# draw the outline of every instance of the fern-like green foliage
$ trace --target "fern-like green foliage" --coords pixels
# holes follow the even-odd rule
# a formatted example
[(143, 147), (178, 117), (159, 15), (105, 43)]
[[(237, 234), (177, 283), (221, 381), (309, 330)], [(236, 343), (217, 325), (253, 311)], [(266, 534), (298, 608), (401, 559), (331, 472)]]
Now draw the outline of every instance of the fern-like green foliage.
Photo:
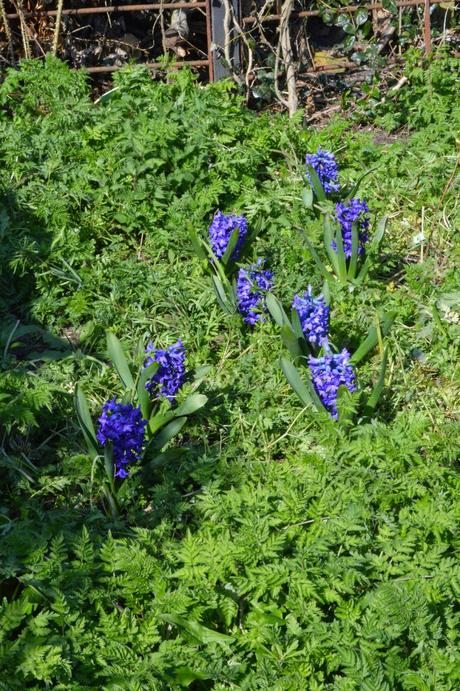
[[(117, 73), (114, 90), (93, 104), (85, 77), (54, 60), (30, 62), (7, 74), (0, 87), (0, 160), (3, 172), (0, 205), (0, 256), (2, 328), (0, 338), (0, 691), (79, 690), (235, 689), (289, 691), (416, 690), (457, 691), (460, 685), (460, 630), (458, 380), (460, 281), (452, 259), (457, 252), (458, 172), (451, 70), (444, 81), (437, 62), (383, 105), (395, 124), (404, 122), (420, 92), (426, 101), (430, 78), (438, 93), (428, 122), (414, 112), (414, 134), (390, 137), (379, 129), (360, 131), (345, 117), (317, 130), (277, 115), (250, 113), (229, 83), (199, 86), (188, 71), (172, 73), (167, 84), (153, 81), (147, 71), (138, 68)], [(321, 424), (290, 388), (278, 364), (283, 349), (278, 328), (268, 317), (251, 332), (221, 313), (190, 242), (189, 228), (206, 229), (216, 207), (245, 212), (251, 228), (259, 229), (247, 261), (264, 256), (275, 274), (275, 295), (284, 306), (310, 284), (319, 293), (323, 279), (294, 227), (304, 227), (317, 251), (324, 239), (322, 226), (302, 201), (305, 154), (322, 146), (335, 151), (344, 179), (353, 183), (370, 170), (361, 187), (374, 216), (391, 218), (381, 252), (361, 286), (330, 282), (334, 342), (356, 354), (379, 313), (396, 315), (387, 337), (388, 361), (378, 413), (359, 417), (357, 425)], [(76, 383), (84, 388), (93, 420), (110, 392), (120, 391), (116, 371), (106, 353), (105, 330), (115, 333), (130, 353), (149, 336), (161, 348), (181, 336), (190, 355), (187, 367), (211, 366), (202, 390), (208, 399), (206, 414), (194, 416), (176, 438), (182, 453), (164, 454), (126, 483), (121, 518), (103, 514), (96, 467), (84, 449), (72, 405)], [(375, 342), (360, 362), (359, 384), (366, 401), (379, 377), (381, 358)]]

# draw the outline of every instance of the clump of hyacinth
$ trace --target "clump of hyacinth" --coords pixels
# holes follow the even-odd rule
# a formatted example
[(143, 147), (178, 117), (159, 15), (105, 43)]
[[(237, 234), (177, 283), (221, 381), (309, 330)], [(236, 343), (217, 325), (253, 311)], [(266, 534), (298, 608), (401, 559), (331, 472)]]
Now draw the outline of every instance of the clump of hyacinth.
[(224, 215), (221, 211), (217, 211), (209, 228), (209, 235), (211, 247), (213, 252), (218, 259), (221, 259), (225, 253), (232, 233), (237, 229), (239, 233), (238, 240), (231, 258), (233, 260), (237, 259), (248, 231), (247, 222), (245, 216), (229, 215)]
[[(337, 180), (338, 176), (338, 169), (334, 154), (331, 152), (318, 148), (317, 154), (306, 154), (306, 164), (314, 169), (317, 174), (326, 194), (340, 190), (340, 185)], [(309, 170), (307, 166), (307, 175), (311, 185), (312, 183)]]
[(272, 273), (268, 270), (262, 268), (264, 262), (260, 257), (255, 264), (246, 269), (241, 268), (238, 273), (236, 288), (239, 312), (243, 315), (243, 321), (253, 327), (262, 317), (262, 312), (265, 308), (264, 303), (264, 294), (272, 288)]
[(135, 407), (131, 404), (118, 403), (116, 397), (103, 404), (102, 413), (99, 419), (99, 428), (96, 436), (99, 443), (104, 446), (110, 443), (113, 449), (113, 458), (115, 465), (115, 477), (124, 478), (128, 477), (129, 473), (127, 468), (138, 461), (144, 445), (146, 421), (142, 417), (140, 407)]
[(303, 295), (295, 295), (292, 305), (292, 309), (297, 311), (299, 318), (302, 330), (307, 340), (312, 344), (318, 346), (322, 345), (327, 339), (329, 327), (329, 315), (330, 309), (325, 302), (324, 296), (321, 293), (318, 297), (314, 297), (312, 293), (312, 287), (308, 285), (308, 288)]
[[(337, 220), (339, 221), (341, 228), (344, 253), (346, 257), (352, 257), (352, 227), (353, 223), (357, 223), (358, 235), (358, 254), (361, 255), (364, 251), (364, 246), (368, 239), (369, 219), (369, 208), (365, 201), (357, 199), (351, 199), (348, 204), (337, 203), (336, 208)], [(335, 251), (337, 248), (334, 240), (331, 245)]]
[(343, 385), (351, 392), (356, 391), (355, 374), (353, 369), (349, 362), (350, 353), (344, 348), (341, 353), (334, 354), (327, 352), (324, 356), (317, 358), (310, 356), (308, 362), (311, 372), (313, 385), (322, 403), (334, 419), (338, 419), (337, 400), (337, 395), (339, 387)]
[(146, 350), (146, 359), (143, 367), (147, 367), (154, 363), (158, 363), (159, 366), (156, 372), (146, 384), (146, 388), (149, 392), (152, 398), (157, 398), (164, 397), (171, 402), (175, 401), (176, 395), (183, 384), (185, 379), (185, 363), (186, 351), (180, 338), (176, 343), (172, 345), (166, 350), (156, 349), (152, 343), (148, 344)]

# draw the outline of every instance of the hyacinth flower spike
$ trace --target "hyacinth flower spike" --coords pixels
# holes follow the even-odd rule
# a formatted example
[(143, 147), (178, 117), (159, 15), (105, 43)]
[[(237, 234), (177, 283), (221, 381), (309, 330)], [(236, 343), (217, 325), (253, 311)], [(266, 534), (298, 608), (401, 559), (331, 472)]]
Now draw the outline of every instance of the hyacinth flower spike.
[(323, 415), (324, 420), (328, 419), (344, 421), (349, 415), (349, 411), (344, 411), (342, 402), (344, 392), (348, 396), (356, 391), (356, 377), (353, 367), (350, 362), (350, 355), (345, 349), (338, 353), (332, 353), (327, 347), (325, 353), (319, 357), (308, 356), (308, 366), (300, 371), (292, 361), (285, 357), (281, 357), (281, 367), (290, 385), (305, 407)]
[(113, 456), (113, 466), (110, 470), (110, 476), (112, 472), (115, 478), (126, 479), (129, 475), (129, 467), (139, 461), (145, 442), (145, 428), (148, 422), (142, 418), (140, 407), (136, 407), (129, 403), (125, 404), (117, 402), (117, 396), (103, 404), (101, 415), (98, 420), (99, 426), (96, 438), (102, 447), (109, 447)]
[(280, 334), (284, 344), (293, 357), (305, 357), (316, 352), (327, 343), (329, 331), (329, 292), (326, 284), (321, 294), (314, 296), (312, 287), (310, 285), (303, 294), (295, 295), (291, 307), (291, 314), (289, 318), (285, 309), (276, 297), (271, 293), (267, 294), (266, 301), (267, 309), (275, 322), (280, 328)]
[(233, 276), (238, 270), (237, 261), (241, 261), (245, 252), (250, 245), (258, 230), (257, 224), (249, 233), (247, 220), (244, 215), (230, 214), (225, 214), (218, 210), (215, 214), (208, 229), (208, 241), (200, 238), (194, 228), (189, 225), (189, 231), (193, 246), (199, 258), (206, 262), (206, 270), (210, 273), (217, 301), (226, 314), (235, 314), (238, 310), (238, 301), (232, 282)]
[(243, 317), (243, 321), (247, 324), (253, 327), (257, 322), (264, 319), (263, 312), (266, 311), (265, 300), (265, 296), (272, 288), (273, 284), (271, 271), (263, 268), (264, 260), (260, 257), (256, 263), (247, 268), (241, 268), (238, 273), (236, 288), (236, 295), (238, 310)]
[(240, 258), (243, 245), (248, 233), (248, 225), (245, 217), (233, 214), (227, 215), (218, 210), (214, 216), (208, 231), (211, 248), (214, 255), (218, 259), (226, 266), (230, 261), (233, 262)]
[(329, 214), (323, 214), (323, 239), (324, 247), (330, 267), (323, 261), (304, 228), (297, 227), (316, 265), (324, 279), (330, 284), (336, 279), (342, 284), (351, 283), (358, 285), (363, 283), (369, 271), (371, 264), (377, 257), (384, 234), (387, 218), (383, 217), (378, 223), (370, 241), (368, 239), (369, 222), (367, 202), (354, 199), (348, 204), (337, 204), (335, 215)]
[(364, 178), (380, 166), (375, 166), (363, 172), (354, 184), (340, 184), (338, 180), (338, 166), (334, 154), (329, 151), (319, 147), (316, 153), (308, 153), (306, 156), (306, 174), (308, 185), (303, 192), (303, 199), (305, 206), (312, 209), (314, 200), (321, 203), (326, 201), (332, 196), (336, 199), (346, 202), (353, 198), (357, 193)]
[(317, 298), (313, 294), (312, 287), (310, 284), (307, 290), (301, 295), (295, 294), (292, 304), (292, 314), (297, 316), (300, 324), (301, 331), (305, 338), (312, 346), (320, 347), (327, 341), (329, 330), (329, 315), (330, 309), (325, 300), (324, 296), (321, 293)]
[(281, 357), (281, 367), (291, 387), (305, 406), (327, 414), (335, 420), (345, 423), (351, 419), (351, 413), (355, 410), (357, 401), (351, 396), (356, 390), (355, 368), (378, 344), (381, 356), (381, 363), (378, 378), (367, 400), (363, 401), (362, 416), (369, 418), (373, 416), (383, 391), (388, 355), (387, 348), (383, 346), (383, 338), (388, 332), (396, 314), (393, 312), (382, 315), (376, 315), (375, 323), (370, 326), (367, 336), (352, 355), (344, 349), (339, 353), (332, 353), (327, 339), (321, 341), (323, 352), (316, 356), (310, 355), (306, 357), (302, 353), (289, 350), (293, 358)]
[(338, 167), (333, 153), (324, 149), (318, 148), (316, 154), (306, 154), (306, 173), (309, 185), (304, 191), (303, 196), (304, 203), (307, 207), (311, 207), (313, 203), (313, 195), (319, 203), (325, 201), (328, 194), (334, 193), (340, 191), (340, 185), (338, 181)]
[[(204, 406), (208, 398), (196, 391), (210, 369), (205, 367), (195, 370), (193, 380), (191, 374), (186, 376), (185, 362), (186, 352), (180, 340), (165, 350), (157, 349), (150, 343), (147, 347), (142, 365), (134, 377), (121, 344), (114, 334), (107, 333), (107, 350), (124, 390), (121, 402), (115, 396), (104, 403), (99, 419), (98, 430), (96, 434), (85, 395), (77, 385), (75, 403), (78, 421), (94, 466), (98, 460), (103, 459), (106, 479), (102, 489), (110, 513), (114, 516), (119, 513), (119, 492), (132, 469), (148, 463), (158, 463), (162, 459), (178, 453), (180, 449), (162, 450), (183, 427), (189, 416)], [(176, 398), (186, 379), (190, 380), (188, 386), (189, 394), (178, 406)]]
[(350, 354), (345, 348), (339, 353), (334, 354), (328, 349), (324, 355), (318, 358), (310, 357), (308, 363), (311, 374), (311, 379), (316, 392), (323, 406), (330, 414), (333, 419), (337, 420), (339, 416), (337, 404), (337, 400), (340, 387), (344, 387), (352, 394), (356, 389), (356, 378), (353, 367), (350, 363)]
[(180, 339), (166, 350), (156, 349), (152, 343), (147, 344), (144, 366), (146, 368), (155, 363), (159, 366), (156, 371), (145, 383), (145, 387), (150, 394), (152, 398), (159, 398), (163, 397), (172, 403), (176, 400), (176, 396), (184, 382), (186, 374), (185, 365), (186, 351)]
[(189, 232), (194, 249), (200, 259), (210, 261), (211, 267), (215, 270), (221, 265), (227, 274), (235, 269), (235, 261), (241, 258), (245, 245), (250, 238), (247, 220), (244, 215), (224, 214), (219, 210), (215, 213), (208, 230), (208, 242), (199, 237), (193, 226), (189, 224)]

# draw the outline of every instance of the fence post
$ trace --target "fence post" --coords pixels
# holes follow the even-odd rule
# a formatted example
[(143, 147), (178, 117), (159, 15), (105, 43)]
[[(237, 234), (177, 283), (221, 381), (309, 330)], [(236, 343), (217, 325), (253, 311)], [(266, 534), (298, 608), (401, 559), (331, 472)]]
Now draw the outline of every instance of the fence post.
[(431, 52), (431, 25), (430, 4), (430, 0), (425, 0), (424, 7), (424, 35), (425, 55), (428, 56)]
[[(214, 77), (215, 81), (230, 76), (230, 72), (222, 62), (223, 52), (223, 48), (225, 41), (224, 26), (225, 8), (222, 0), (211, 0), (212, 47), (213, 48), (211, 58), (213, 66)], [(231, 47), (230, 51), (232, 60), (232, 66), (238, 68), (240, 65), (240, 43), (235, 31), (232, 28), (231, 39)], [(235, 17), (239, 18), (239, 4), (238, 0), (230, 0)]]

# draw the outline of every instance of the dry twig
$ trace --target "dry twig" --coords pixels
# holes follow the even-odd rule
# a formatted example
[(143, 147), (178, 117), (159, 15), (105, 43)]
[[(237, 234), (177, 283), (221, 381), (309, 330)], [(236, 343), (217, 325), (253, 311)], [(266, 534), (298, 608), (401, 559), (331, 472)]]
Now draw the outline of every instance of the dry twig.
[(57, 11), (53, 41), (52, 50), (52, 54), (56, 57), (58, 46), (60, 29), (62, 14), (64, 0), (58, 0)]

